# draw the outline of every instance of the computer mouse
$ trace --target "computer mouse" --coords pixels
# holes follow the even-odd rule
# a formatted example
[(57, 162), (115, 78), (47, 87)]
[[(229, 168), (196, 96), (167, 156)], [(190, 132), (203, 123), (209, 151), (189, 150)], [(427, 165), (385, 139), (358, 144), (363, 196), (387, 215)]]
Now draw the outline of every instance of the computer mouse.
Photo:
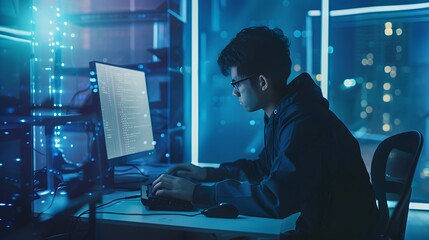
[(233, 205), (229, 203), (221, 203), (217, 205), (216, 205), (202, 211), (201, 213), (207, 217), (220, 218), (236, 218), (239, 214), (239, 212), (237, 208)]

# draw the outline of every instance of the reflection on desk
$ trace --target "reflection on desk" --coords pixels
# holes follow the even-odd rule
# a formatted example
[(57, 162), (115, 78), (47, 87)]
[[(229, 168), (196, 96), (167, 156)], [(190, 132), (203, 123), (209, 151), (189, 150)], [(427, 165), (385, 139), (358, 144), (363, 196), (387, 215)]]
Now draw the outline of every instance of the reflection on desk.
[[(295, 223), (299, 213), (290, 216), (284, 219), (276, 219), (246, 216), (242, 215), (234, 219), (208, 218), (199, 213), (199, 211), (191, 212), (165, 211), (151, 211), (146, 209), (141, 203), (139, 198), (122, 200), (97, 209), (96, 219), (99, 228), (99, 232), (103, 232), (103, 239), (108, 238), (114, 239), (117, 233), (116, 237), (125, 237), (128, 239), (136, 234), (130, 234), (134, 232), (144, 239), (163, 239), (165, 232), (173, 231), (180, 234), (174, 235), (180, 239), (187, 238), (197, 239), (198, 234), (210, 234), (234, 236), (248, 236), (254, 238), (265, 238), (278, 239), (281, 233), (295, 229)], [(116, 199), (139, 194), (139, 191), (125, 192), (118, 191), (103, 196), (103, 204)], [(105, 232), (115, 228), (114, 226), (118, 227), (116, 232)], [(173, 237), (170, 234), (169, 238)]]
[(65, 192), (53, 192), (47, 193), (43, 195), (38, 199), (34, 200), (34, 210), (35, 216), (38, 216), (38, 221), (45, 221), (54, 217), (58, 215), (67, 215), (79, 213), (79, 210), (83, 207), (88, 207), (88, 204), (91, 203), (101, 202), (102, 195), (100, 191), (89, 194), (85, 194), (78, 198), (73, 199), (69, 199)]

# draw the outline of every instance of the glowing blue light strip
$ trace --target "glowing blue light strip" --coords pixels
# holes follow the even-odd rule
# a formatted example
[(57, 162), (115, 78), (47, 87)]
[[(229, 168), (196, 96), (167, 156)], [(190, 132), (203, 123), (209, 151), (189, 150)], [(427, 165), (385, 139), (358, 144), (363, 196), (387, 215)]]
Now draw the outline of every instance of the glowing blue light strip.
[(199, 115), (198, 108), (198, 76), (199, 72), (198, 70), (199, 54), (198, 50), (199, 46), (198, 36), (199, 32), (198, 21), (198, 0), (192, 0), (191, 7), (191, 51), (192, 55), (191, 60), (191, 81), (192, 79), (191, 88), (191, 114), (191, 162), (194, 164), (198, 164), (198, 119)]
[(212, 1), (211, 4), (211, 11), (212, 15), (211, 20), (211, 27), (213, 32), (218, 32), (220, 29), (220, 18), (221, 20), (220, 13), (220, 6), (219, 1)]
[(316, 16), (320, 16), (321, 14), (320, 10), (309, 10), (307, 14), (309, 15), (307, 16), (315, 17)]
[[(159, 34), (158, 36), (159, 30), (159, 26), (157, 22), (156, 21), (153, 25), (153, 49), (157, 49), (159, 46)], [(154, 54), (152, 57), (152, 60), (155, 61), (159, 61), (158, 57)]]
[(5, 27), (0, 27), (0, 31), (3, 32), (12, 34), (17, 35), (25, 36), (26, 37), (31, 36), (31, 32), (27, 31), (14, 29)]
[(176, 18), (180, 21), (184, 23), (186, 23), (185, 19), (177, 13), (173, 11), (170, 9), (168, 9), (167, 12)]
[[(428, 211), (429, 209), (429, 203), (415, 202), (410, 202), (409, 205), (409, 209), (412, 210), (419, 210)], [(387, 203), (388, 208), (392, 208), (392, 209), (396, 206), (397, 202), (398, 201), (392, 201), (388, 200)]]
[(426, 8), (429, 8), (429, 3), (420, 3), (416, 4), (412, 4), (396, 5), (379, 6), (367, 7), (357, 8), (338, 10), (334, 10), (330, 12), (330, 16), (334, 17), (337, 16), (342, 16), (353, 15), (371, 13), (388, 12), (401, 11), (410, 10), (414, 10)]
[(410, 202), (409, 209), (414, 210), (424, 210), (429, 211), (429, 203), (412, 202)]
[[(415, 10), (427, 8), (429, 8), (429, 3), (420, 3), (416, 4), (395, 5), (381, 6), (365, 7), (359, 8), (355, 8), (338, 10), (334, 10), (330, 11), (330, 16), (333, 17), (341, 16), (356, 15), (369, 13), (392, 12), (400, 11)], [(314, 17), (322, 15), (320, 10), (311, 10), (307, 12), (307, 16)]]
[(306, 19), (306, 46), (307, 44), (306, 53), (306, 64), (307, 72), (312, 75), (313, 75), (313, 56), (312, 35), (312, 23), (311, 16), (307, 16)]
[(328, 58), (329, 36), (329, 0), (322, 0), (321, 23), (321, 88), (323, 96), (327, 99), (328, 97)]
[(181, 6), (180, 13), (181, 18), (182, 16), (183, 22), (184, 23), (188, 22), (187, 21), (187, 0), (182, 0), (180, 6)]
[(17, 42), (21, 42), (30, 43), (32, 42), (30, 40), (14, 37), (9, 36), (1, 34), (0, 33), (0, 38), (2, 38), (10, 40)]

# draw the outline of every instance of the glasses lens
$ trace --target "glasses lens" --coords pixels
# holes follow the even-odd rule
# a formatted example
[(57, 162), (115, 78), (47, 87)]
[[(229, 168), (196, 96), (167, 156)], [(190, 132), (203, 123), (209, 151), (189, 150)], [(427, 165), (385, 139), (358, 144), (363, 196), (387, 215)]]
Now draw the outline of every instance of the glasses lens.
[(236, 92), (240, 92), (238, 90), (238, 85), (239, 87), (238, 83), (239, 83), (246, 80), (250, 79), (256, 75), (257, 74), (253, 74), (249, 76), (236, 81), (232, 80), (231, 83), (232, 86)]

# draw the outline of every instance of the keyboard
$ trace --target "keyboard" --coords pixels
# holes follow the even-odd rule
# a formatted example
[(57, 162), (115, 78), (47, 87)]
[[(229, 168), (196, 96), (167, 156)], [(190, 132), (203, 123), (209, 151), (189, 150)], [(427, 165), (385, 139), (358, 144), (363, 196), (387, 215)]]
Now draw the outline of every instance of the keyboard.
[(188, 201), (180, 199), (165, 197), (155, 196), (152, 191), (152, 185), (150, 184), (148, 185), (142, 185), (141, 188), (141, 200), (142, 204), (146, 206), (148, 209), (153, 210), (179, 211), (193, 211), (194, 207), (192, 203)]

